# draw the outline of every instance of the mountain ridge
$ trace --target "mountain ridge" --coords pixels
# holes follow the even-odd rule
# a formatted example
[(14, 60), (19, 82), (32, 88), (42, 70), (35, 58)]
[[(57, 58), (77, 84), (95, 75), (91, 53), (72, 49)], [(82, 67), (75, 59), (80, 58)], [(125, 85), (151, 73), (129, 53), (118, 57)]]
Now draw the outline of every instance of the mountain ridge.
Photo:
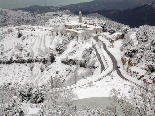
[(43, 6), (35, 5), (31, 5), (33, 6), (23, 8), (19, 8), (13, 9), (11, 10), (20, 10), (33, 13), (40, 14), (49, 12), (53, 12), (59, 10), (65, 10), (65, 8), (58, 7), (50, 6)]
[[(93, 13), (97, 13), (108, 18), (112, 20), (123, 24), (128, 25), (131, 27), (138, 27), (142, 25), (150, 25), (155, 26), (155, 3), (151, 3), (153, 4), (145, 4), (141, 6), (131, 9), (123, 10), (124, 11), (118, 10), (100, 10), (91, 12), (87, 11), (83, 11), (81, 12), (85, 15)], [(74, 13), (77, 14), (78, 14), (78, 10), (77, 12)]]
[[(118, 21), (116, 22), (122, 23), (126, 25), (129, 25), (131, 27), (138, 27), (142, 25), (150, 25), (155, 26), (155, 4), (144, 4), (144, 5), (131, 9), (126, 10), (122, 11), (118, 11), (116, 10), (110, 13), (105, 14), (104, 16), (111, 19), (111, 20)], [(104, 14), (97, 12), (98, 13), (102, 15)]]
[(64, 8), (66, 8), (70, 10), (75, 12), (76, 11), (82, 10), (83, 11), (89, 10), (90, 11), (104, 10), (124, 10), (137, 7), (142, 5), (145, 4), (155, 2), (155, 0), (94, 0), (90, 2), (88, 2), (75, 4), (64, 6)]
[[(138, 27), (142, 25), (150, 25), (155, 26), (155, 21), (154, 23), (155, 17), (155, 2), (151, 3), (142, 5), (137, 7), (124, 10), (112, 9), (111, 10), (101, 9), (97, 10), (99, 8), (96, 8), (96, 10), (89, 10), (88, 8), (88, 11), (86, 6), (84, 10), (81, 10), (83, 15), (85, 15), (93, 13), (97, 13), (106, 17), (112, 20), (123, 24), (128, 25), (131, 27)], [(57, 7), (49, 6), (40, 6), (34, 5), (36, 6), (32, 6), (24, 8), (14, 9), (15, 10), (20, 10), (37, 14), (40, 14), (49, 12), (53, 12), (59, 10), (64, 10), (68, 9), (69, 10), (73, 13), (78, 14), (80, 10), (75, 8), (74, 10), (66, 7), (64, 6)], [(86, 5), (92, 2), (86, 2), (84, 3), (80, 3)], [(97, 1), (98, 3), (102, 0), (94, 0)], [(103, 1), (107, 1), (105, 0), (103, 0)], [(120, 0), (116, 0), (119, 1), (121, 1)], [(79, 5), (78, 3), (77, 6)], [(114, 0), (110, 0), (112, 1)], [(129, 1), (131, 0), (127, 0)], [(133, 0), (135, 1), (137, 0)], [(125, 0), (122, 0), (123, 1)]]

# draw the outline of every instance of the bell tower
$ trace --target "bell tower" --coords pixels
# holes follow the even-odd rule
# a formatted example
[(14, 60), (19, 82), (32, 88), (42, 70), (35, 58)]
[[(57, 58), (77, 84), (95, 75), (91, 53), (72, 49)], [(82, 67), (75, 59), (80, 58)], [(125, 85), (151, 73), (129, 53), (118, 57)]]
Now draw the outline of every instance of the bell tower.
[(80, 10), (79, 15), (79, 23), (82, 23), (82, 14)]

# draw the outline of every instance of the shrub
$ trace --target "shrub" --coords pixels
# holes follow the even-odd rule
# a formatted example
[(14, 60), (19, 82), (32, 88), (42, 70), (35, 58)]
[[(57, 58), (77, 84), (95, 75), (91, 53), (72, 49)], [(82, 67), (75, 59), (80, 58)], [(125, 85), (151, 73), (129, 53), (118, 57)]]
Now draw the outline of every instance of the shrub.
[(73, 108), (72, 103), (74, 98), (75, 99), (76, 97), (71, 90), (66, 90), (59, 92), (61, 91), (52, 90), (54, 91), (48, 91), (45, 97), (45, 101), (39, 113), (39, 115), (43, 114), (49, 116), (72, 116), (73, 112)]
[(55, 55), (51, 53), (49, 57), (50, 57), (50, 61), (52, 64), (55, 60)]
[(20, 38), (22, 36), (22, 32), (18, 32), (17, 36), (18, 34), (18, 38)]
[(56, 47), (56, 52), (57, 50), (58, 54), (62, 54), (65, 50), (65, 46), (62, 44), (58, 44)]
[(43, 103), (44, 101), (44, 94), (42, 93), (41, 92), (38, 88), (34, 87), (34, 85), (28, 84), (24, 86), (24, 88), (23, 86), (19, 92), (19, 97), (20, 97), (22, 102), (26, 101), (26, 102), (30, 101), (30, 103), (39, 104), (39, 103)]
[(21, 105), (14, 100), (10, 100), (10, 102), (6, 104), (1, 105), (1, 116), (24, 116), (24, 112), (20, 107)]

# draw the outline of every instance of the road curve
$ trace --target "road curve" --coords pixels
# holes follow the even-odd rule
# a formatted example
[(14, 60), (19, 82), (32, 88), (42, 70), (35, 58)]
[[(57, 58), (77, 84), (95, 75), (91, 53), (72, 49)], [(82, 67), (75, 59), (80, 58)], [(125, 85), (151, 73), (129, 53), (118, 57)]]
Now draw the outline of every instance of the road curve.
[(149, 89), (142, 86), (124, 77), (121, 72), (118, 68), (117, 61), (113, 55), (107, 50), (106, 45), (103, 41), (99, 40), (97, 36), (97, 41), (98, 41), (102, 42), (104, 50), (105, 50), (110, 57), (113, 63), (113, 70), (116, 70), (118, 75), (124, 80), (128, 81), (128, 82), (132, 83), (137, 86), (144, 89), (144, 90), (148, 91), (152, 93), (155, 93), (153, 91), (149, 90)]
[(127, 79), (122, 75), (120, 70), (119, 70), (117, 65), (117, 61), (113, 55), (107, 50), (106, 45), (106, 44), (102, 42), (104, 50), (105, 50), (110, 57), (113, 63), (113, 70), (116, 70), (118, 75), (123, 79), (127, 81), (129, 80)]
[[(121, 73), (121, 72), (117, 67), (117, 61), (113, 55), (107, 50), (106, 44), (102, 41), (98, 39), (98, 36), (96, 36), (93, 38), (97, 41), (95, 42), (101, 42), (102, 45), (103, 43), (103, 47), (104, 49), (110, 57), (113, 63), (113, 67), (112, 71), (109, 72), (109, 73), (102, 77), (98, 77), (100, 78), (95, 81), (89, 81), (84, 83), (78, 84), (80, 85), (76, 84), (74, 85), (61, 88), (56, 88), (51, 90), (62, 91), (70, 89), (73, 89), (84, 86), (90, 83), (99, 81), (105, 77), (107, 75), (111, 73), (116, 70), (118, 75), (122, 78), (122, 79), (134, 84), (135, 85), (141, 88), (142, 88), (147, 91), (153, 93), (153, 91), (149, 90), (149, 89), (142, 86), (124, 77)], [(101, 57), (96, 48), (95, 49), (95, 45), (94, 47), (96, 52), (98, 56), (97, 56), (101, 64), (104, 65), (101, 59)], [(102, 68), (104, 69), (103, 66)]]
[(102, 60), (101, 61), (101, 57), (97, 50), (95, 46), (93, 44), (93, 47), (96, 53), (96, 55), (101, 65), (101, 73), (104, 69), (105, 71), (105, 67)]
[[(101, 57), (102, 57), (101, 54), (100, 55), (96, 47), (98, 45), (93, 45), (93, 49), (94, 48), (98, 59), (102, 67), (101, 69), (102, 73), (96, 76), (98, 77), (94, 80), (87, 80), (84, 82), (76, 84), (73, 84), (73, 85), (60, 88), (53, 88), (52, 91), (60, 91), (69, 90), (70, 89), (71, 90), (76, 88), (85, 86), (89, 86), (90, 83), (96, 82), (101, 80), (105, 77), (111, 73), (112, 73), (113, 70), (108, 68), (106, 69), (105, 68), (104, 64)], [(100, 75), (103, 73), (106, 72), (106, 73), (102, 76)], [(110, 71), (105, 72), (107, 71), (104, 70), (108, 70)]]

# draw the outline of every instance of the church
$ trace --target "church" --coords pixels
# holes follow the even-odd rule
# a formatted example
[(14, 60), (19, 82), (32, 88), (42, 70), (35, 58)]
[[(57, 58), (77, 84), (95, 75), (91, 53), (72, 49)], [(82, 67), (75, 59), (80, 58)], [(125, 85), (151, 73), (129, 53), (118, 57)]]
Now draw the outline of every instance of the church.
[(65, 24), (65, 30), (68, 32), (74, 32), (78, 33), (87, 32), (91, 34), (95, 34), (102, 33), (102, 29), (103, 31), (102, 27), (95, 25), (97, 24), (87, 23), (83, 23), (82, 18), (82, 14), (83, 13), (79, 12), (79, 20), (77, 23), (76, 21), (70, 22)]

